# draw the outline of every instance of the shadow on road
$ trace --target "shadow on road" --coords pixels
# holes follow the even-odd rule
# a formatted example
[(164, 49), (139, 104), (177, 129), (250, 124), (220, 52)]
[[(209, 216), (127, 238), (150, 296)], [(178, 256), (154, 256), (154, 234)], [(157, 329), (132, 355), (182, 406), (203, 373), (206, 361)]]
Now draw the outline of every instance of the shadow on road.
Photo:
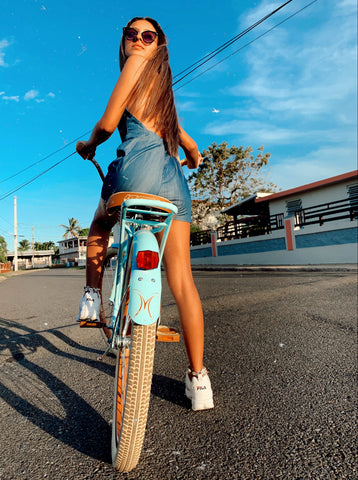
[[(95, 409), (65, 383), (48, 370), (29, 360), (29, 356), (41, 347), (54, 355), (60, 356), (70, 360), (69, 368), (76, 368), (76, 362), (81, 362), (112, 377), (114, 373), (114, 366), (63, 351), (58, 348), (44, 337), (37, 331), (16, 322), (0, 318), (0, 354), (7, 348), (11, 354), (5, 360), (0, 371), (0, 397), (25, 418), (55, 438), (88, 456), (110, 463), (110, 444), (111, 430), (109, 425)], [(57, 415), (56, 411), (48, 412), (52, 408), (42, 409), (41, 405), (49, 405), (48, 397), (35, 403), (30, 397), (27, 390), (31, 389), (37, 393), (37, 401), (39, 396), (39, 388), (40, 384), (45, 384), (55, 399), (55, 403), (60, 403), (64, 415)], [(57, 329), (50, 329), (45, 331), (52, 334), (65, 343), (82, 351), (98, 353), (102, 352), (82, 346)], [(5, 364), (9, 364), (8, 372), (3, 368)], [(21, 381), (26, 385), (21, 387)]]
[(156, 396), (174, 404), (178, 405), (189, 410), (191, 409), (191, 402), (183, 395), (184, 389), (184, 383), (174, 379), (167, 377), (161, 375), (153, 374), (151, 393)]

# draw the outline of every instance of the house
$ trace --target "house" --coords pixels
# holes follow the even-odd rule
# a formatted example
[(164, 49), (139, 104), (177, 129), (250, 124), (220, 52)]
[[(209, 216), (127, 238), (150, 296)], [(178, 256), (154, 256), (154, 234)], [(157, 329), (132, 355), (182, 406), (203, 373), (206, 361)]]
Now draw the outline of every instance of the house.
[(78, 236), (56, 242), (59, 244), (59, 252), (60, 262), (65, 264), (68, 266), (84, 266), (86, 262), (87, 236)]
[[(78, 236), (56, 242), (59, 244), (59, 252), (60, 262), (69, 266), (86, 266), (87, 237), (88, 236)], [(109, 246), (113, 243), (113, 237), (110, 235)]]
[(357, 263), (358, 231), (358, 170), (347, 173), (287, 190), (271, 194), (257, 193), (221, 211), (233, 217), (232, 221), (202, 237), (211, 239), (211, 243), (191, 247), (192, 264), (285, 265), (347, 263)]
[[(38, 251), (32, 250), (28, 250), (24, 251), (18, 251), (17, 255), (18, 261), (18, 268), (22, 269), (43, 268), (52, 266), (52, 257), (55, 253), (54, 250), (42, 250)], [(7, 253), (7, 258), (14, 266), (14, 252), (9, 252), (11, 253)]]

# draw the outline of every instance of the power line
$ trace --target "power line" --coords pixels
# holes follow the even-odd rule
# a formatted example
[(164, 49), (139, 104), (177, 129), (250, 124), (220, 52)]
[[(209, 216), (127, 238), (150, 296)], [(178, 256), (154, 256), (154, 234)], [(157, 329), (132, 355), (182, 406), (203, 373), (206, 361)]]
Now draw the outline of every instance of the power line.
[(22, 173), (27, 170), (41, 163), (57, 153), (68, 147), (70, 145), (81, 138), (82, 138), (87, 135), (91, 132), (91, 129), (80, 136), (71, 141), (62, 147), (44, 157), (44, 158), (38, 161), (33, 163), (25, 168), (6, 178), (0, 181), (0, 183), (2, 183), (11, 179)]
[[(188, 67), (178, 74), (176, 74), (174, 78), (184, 73), (186, 73), (173, 83), (173, 86), (177, 84), (196, 70), (208, 62), (217, 55), (230, 46), (259, 25), (290, 3), (294, 0), (289, 0), (262, 18), (228, 41), (200, 59), (192, 64), (190, 67)], [(186, 71), (192, 68), (189, 72)]]
[(69, 155), (61, 160), (57, 162), (50, 167), (34, 177), (28, 181), (18, 186), (14, 189), (9, 192), (5, 193), (4, 195), (0, 197), (0, 201), (3, 200), (22, 188), (27, 185), (31, 183), (41, 176), (65, 161), (67, 159), (76, 153), (76, 152), (77, 151), (73, 152)]
[(1, 232), (7, 236), (9, 235), (13, 235), (2, 228), (0, 228), (0, 232)]
[(0, 218), (6, 222), (11, 226), (13, 226), (13, 224), (3, 217), (1, 215)]
[[(171, 85), (173, 86), (180, 82), (209, 61), (241, 38), (294, 0), (289, 0), (240, 33), (194, 63), (182, 71), (175, 75), (174, 79), (180, 75), (183, 75)], [(307, 8), (318, 0), (314, 0), (273, 27), (238, 49), (233, 52), (221, 60), (197, 75), (179, 87), (176, 88), (175, 91), (183, 87), (213, 68), (241, 50), (279, 26), (302, 11)], [(22, 188), (36, 180), (38, 178), (57, 166), (76, 153), (75, 151), (63, 159), (57, 162), (39, 174), (8, 192), (4, 194), (0, 197), (0, 201), (3, 200)], [(48, 155), (40, 161), (34, 163), (1, 181), (0, 183), (4, 182), (18, 175), (49, 158), (73, 143), (77, 140), (90, 133), (92, 131), (90, 130), (73, 140), (63, 147)]]
[(22, 222), (18, 222), (18, 225), (22, 225), (28, 227), (33, 227), (33, 226), (37, 228), (49, 228), (51, 227), (56, 228), (60, 225), (41, 224), (27, 223)]
[(182, 88), (214, 68), (218, 65), (222, 63), (226, 60), (240, 51), (250, 45), (270, 32), (287, 21), (301, 12), (310, 6), (319, 0), (314, 0), (289, 16), (283, 20), (261, 34), (252, 40), (233, 52), (214, 64), (198, 74), (188, 81), (175, 89), (176, 91)]

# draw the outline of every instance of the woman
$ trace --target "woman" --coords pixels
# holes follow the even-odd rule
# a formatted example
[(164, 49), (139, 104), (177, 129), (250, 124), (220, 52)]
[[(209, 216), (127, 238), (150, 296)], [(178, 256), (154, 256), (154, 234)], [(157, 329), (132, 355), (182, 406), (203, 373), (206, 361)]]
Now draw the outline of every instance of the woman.
[(186, 396), (191, 399), (193, 410), (213, 408), (212, 392), (207, 370), (203, 367), (204, 335), (203, 313), (199, 296), (193, 280), (190, 261), (190, 235), (191, 203), (189, 191), (178, 158), (178, 146), (182, 148), (186, 157), (182, 164), (196, 169), (202, 161), (197, 145), (178, 124), (172, 88), (172, 77), (168, 59), (167, 41), (163, 31), (155, 20), (145, 17), (136, 17), (124, 28), (120, 46), (120, 63), (121, 73), (102, 117), (95, 126), (89, 140), (77, 142), (77, 152), (85, 159), (93, 159), (97, 146), (109, 138), (118, 126), (123, 143), (117, 149), (117, 159), (110, 164), (102, 190), (101, 198), (90, 229), (87, 248), (87, 283), (80, 307), (79, 320), (99, 320), (100, 310), (100, 288), (102, 263), (106, 253), (109, 236), (115, 220), (106, 213), (106, 204), (111, 194), (120, 191), (138, 191), (162, 196), (172, 201), (178, 208), (178, 213), (173, 222), (164, 252), (164, 264), (169, 286), (177, 304), (190, 366), (186, 374)]

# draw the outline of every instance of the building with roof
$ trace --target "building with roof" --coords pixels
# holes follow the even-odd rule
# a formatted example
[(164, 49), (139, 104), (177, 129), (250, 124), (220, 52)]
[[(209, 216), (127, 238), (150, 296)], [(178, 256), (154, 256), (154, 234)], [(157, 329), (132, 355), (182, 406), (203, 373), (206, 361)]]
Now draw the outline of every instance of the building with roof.
[[(60, 262), (69, 266), (86, 266), (87, 237), (88, 236), (78, 236), (63, 240), (58, 242), (59, 246), (59, 252)], [(113, 236), (110, 236), (109, 241), (109, 247), (113, 242)]]
[[(17, 255), (18, 261), (18, 268), (23, 269), (44, 268), (52, 266), (52, 258), (55, 254), (54, 250), (27, 250), (25, 251), (18, 251)], [(8, 252), (7, 257), (8, 261), (11, 262), (12, 267), (14, 264), (14, 252)]]
[(358, 170), (272, 194), (258, 193), (244, 199), (234, 205), (225, 208), (222, 212), (234, 218), (213, 232), (204, 232), (202, 245), (196, 245), (193, 240), (191, 250), (192, 264), (283, 265), (350, 263), (357, 263), (358, 229)]
[(59, 251), (60, 263), (66, 264), (68, 266), (85, 266), (86, 262), (87, 236), (78, 236), (56, 242), (59, 244)]

